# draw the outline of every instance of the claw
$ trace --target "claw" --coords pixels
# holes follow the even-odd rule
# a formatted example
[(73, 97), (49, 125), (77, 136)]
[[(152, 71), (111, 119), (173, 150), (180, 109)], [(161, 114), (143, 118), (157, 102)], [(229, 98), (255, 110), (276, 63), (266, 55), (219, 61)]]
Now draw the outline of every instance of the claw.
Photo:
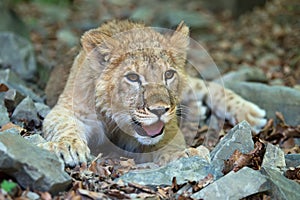
[(83, 142), (77, 141), (79, 142), (73, 143), (69, 143), (64, 137), (64, 141), (54, 142), (48, 142), (38, 145), (41, 147), (50, 151), (54, 152), (60, 160), (61, 159), (65, 164), (65, 165), (72, 168), (83, 163), (87, 163), (89, 159), (90, 151), (86, 144)]

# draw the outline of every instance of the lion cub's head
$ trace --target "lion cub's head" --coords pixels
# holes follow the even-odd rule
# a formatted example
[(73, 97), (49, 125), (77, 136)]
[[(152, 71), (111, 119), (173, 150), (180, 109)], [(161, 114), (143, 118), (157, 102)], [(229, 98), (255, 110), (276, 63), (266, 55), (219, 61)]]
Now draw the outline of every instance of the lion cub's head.
[(117, 129), (134, 137), (142, 144), (147, 145), (153, 145), (160, 141), (166, 133), (164, 133), (165, 127), (171, 120), (176, 117), (176, 106), (179, 102), (182, 91), (185, 85), (185, 75), (184, 68), (186, 57), (186, 49), (188, 45), (188, 27), (181, 23), (173, 33), (162, 34), (149, 27), (145, 27), (141, 24), (137, 24), (126, 21), (121, 22), (110, 22), (99, 28), (86, 32), (82, 38), (82, 46), (87, 56), (87, 60), (86, 64), (91, 68), (91, 78), (95, 77), (95, 102), (98, 118), (117, 124)]

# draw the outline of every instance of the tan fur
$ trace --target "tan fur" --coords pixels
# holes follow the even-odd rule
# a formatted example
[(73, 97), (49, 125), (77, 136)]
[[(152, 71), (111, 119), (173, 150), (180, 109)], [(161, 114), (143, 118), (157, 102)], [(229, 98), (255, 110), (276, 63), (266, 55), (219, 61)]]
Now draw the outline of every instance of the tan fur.
[(70, 50), (66, 55), (62, 56), (62, 60), (57, 61), (57, 66), (56, 64), (51, 72), (51, 73), (45, 89), (45, 91), (47, 103), (50, 107), (53, 107), (57, 102), (58, 97), (59, 97), (63, 90), (67, 81), (70, 71), (74, 57), (78, 54), (78, 48), (75, 47)]
[[(134, 157), (137, 162), (147, 162), (152, 161), (163, 164), (179, 157), (184, 156), (185, 144), (183, 136), (179, 129), (176, 114), (177, 105), (181, 102), (189, 102), (192, 94), (197, 93), (197, 102), (205, 101), (215, 112), (219, 117), (224, 117), (234, 123), (245, 119), (249, 121), (253, 127), (264, 125), (264, 111), (230, 91), (216, 84), (210, 83), (207, 88), (202, 80), (188, 77), (185, 71), (185, 64), (189, 30), (187, 26), (181, 23), (173, 34), (162, 35), (151, 28), (146, 27), (142, 24), (125, 21), (111, 21), (96, 29), (92, 29), (84, 34), (81, 39), (82, 49), (74, 62), (65, 88), (56, 105), (45, 119), (43, 128), (45, 138), (50, 141), (40, 146), (55, 151), (58, 156), (62, 157), (67, 165), (74, 165), (86, 161), (90, 158), (90, 154), (104, 153), (113, 156), (127, 156)], [(226, 106), (219, 101), (225, 93), (228, 101)], [(215, 97), (213, 102), (206, 97), (212, 93)], [(159, 130), (164, 130), (162, 134), (157, 134)], [(187, 87), (189, 81), (192, 87)], [(230, 108), (230, 113), (225, 111)], [(163, 123), (165, 128), (161, 129)]]

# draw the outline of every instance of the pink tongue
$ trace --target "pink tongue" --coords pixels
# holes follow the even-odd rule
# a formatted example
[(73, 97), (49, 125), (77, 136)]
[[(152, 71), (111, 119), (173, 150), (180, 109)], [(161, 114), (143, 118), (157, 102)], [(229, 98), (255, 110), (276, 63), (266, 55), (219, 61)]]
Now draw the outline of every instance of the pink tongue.
[(146, 132), (149, 136), (154, 136), (160, 133), (164, 126), (164, 123), (160, 121), (158, 122), (157, 122), (151, 125), (147, 126), (142, 126), (142, 127)]

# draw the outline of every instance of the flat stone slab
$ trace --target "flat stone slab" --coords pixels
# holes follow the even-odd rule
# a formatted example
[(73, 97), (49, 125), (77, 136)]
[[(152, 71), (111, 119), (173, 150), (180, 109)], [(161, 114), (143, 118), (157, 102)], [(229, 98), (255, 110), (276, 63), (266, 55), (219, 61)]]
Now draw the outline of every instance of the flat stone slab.
[(62, 162), (60, 162), (56, 156), (48, 151), (40, 148), (32, 144), (22, 137), (18, 135), (4, 133), (0, 135), (0, 171), (5, 173), (15, 178), (20, 185), (24, 188), (28, 187), (32, 190), (43, 191), (48, 191), (54, 194), (67, 189), (71, 182), (71, 178), (64, 170), (64, 166)]
[(19, 75), (18, 75), (11, 69), (0, 69), (0, 83), (4, 83), (9, 89), (13, 89), (17, 91), (15, 92), (21, 93), (17, 95), (24, 96), (28, 96), (36, 102), (43, 102), (43, 99), (39, 96), (31, 89), (27, 86), (26, 82), (21, 79)]
[(266, 152), (265, 152), (262, 164), (262, 167), (267, 168), (271, 168), (282, 172), (286, 166), (285, 158), (283, 150), (282, 150), (278, 147), (269, 143), (268, 143), (266, 148)]
[(0, 126), (4, 126), (3, 125), (8, 123), (10, 121), (6, 107), (5, 108), (4, 103), (3, 105), (1, 101), (0, 104)]
[(271, 168), (263, 168), (263, 171), (269, 180), (270, 184), (270, 192), (272, 196), (272, 199), (276, 199), (293, 200), (299, 200), (300, 198), (300, 184), (283, 176), (282, 173), (275, 169)]
[(176, 177), (177, 184), (181, 184), (187, 182), (188, 180), (193, 181), (197, 181), (202, 179), (207, 176), (209, 168), (209, 163), (203, 158), (195, 156), (195, 157), (186, 158), (182, 158), (178, 160), (174, 161), (163, 167), (152, 169), (132, 171), (125, 174), (118, 179), (128, 183), (131, 182), (137, 183), (143, 185), (172, 185), (172, 181), (173, 177)]
[(213, 171), (215, 171), (214, 176), (217, 178), (223, 176), (222, 169), (223, 171), (224, 165), (224, 161), (228, 159), (232, 155), (235, 150), (238, 150), (243, 153), (247, 153), (254, 149), (254, 143), (252, 139), (251, 128), (251, 127), (248, 122), (244, 121), (238, 124), (229, 131), (221, 140), (212, 151), (210, 155), (211, 157), (211, 162)]
[(287, 154), (286, 156), (285, 154), (285, 159), (287, 167), (296, 167), (300, 166), (300, 154)]
[(34, 50), (32, 45), (30, 41), (11, 32), (0, 32), (0, 41), (1, 45), (0, 50), (0, 64), (6, 68), (9, 66), (18, 76), (25, 80), (29, 80), (33, 78), (34, 78), (36, 70), (36, 62), (34, 54)]
[(199, 199), (219, 200), (220, 199), (240, 199), (251, 195), (259, 192), (268, 191), (268, 185), (264, 186), (267, 182), (267, 178), (258, 171), (252, 169), (247, 167), (245, 167), (237, 172), (232, 171), (225, 176), (216, 181), (210, 185), (209, 185), (198, 192), (192, 195), (192, 198)]
[(285, 118), (287, 124), (294, 126), (300, 125), (300, 91), (292, 88), (281, 86), (270, 86), (263, 84), (259, 83), (239, 82), (225, 82), (225, 87), (229, 88), (246, 99), (258, 105), (262, 108), (266, 110), (268, 119), (269, 118), (277, 119), (276, 118), (275, 112), (281, 112)]

